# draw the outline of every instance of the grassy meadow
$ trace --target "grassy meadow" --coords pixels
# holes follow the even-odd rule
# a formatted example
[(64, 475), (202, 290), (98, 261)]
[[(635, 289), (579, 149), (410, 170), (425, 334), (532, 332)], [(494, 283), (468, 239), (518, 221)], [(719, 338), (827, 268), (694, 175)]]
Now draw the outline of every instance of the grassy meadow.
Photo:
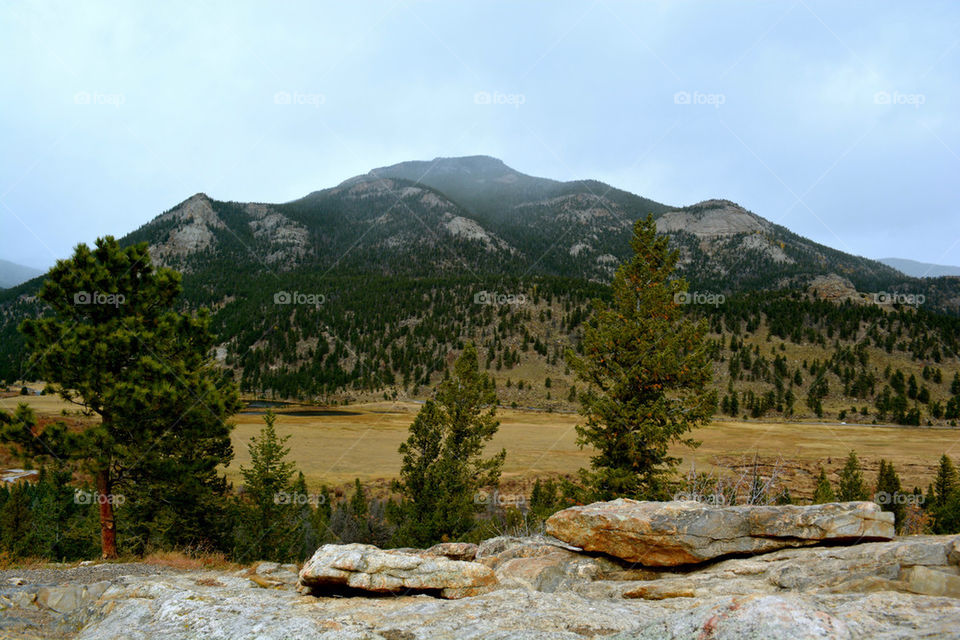
[[(818, 463), (822, 463), (830, 473), (838, 471), (848, 450), (855, 449), (865, 465), (868, 482), (872, 482), (880, 458), (893, 460), (906, 488), (923, 487), (932, 479), (938, 458), (943, 453), (960, 458), (960, 429), (849, 425), (823, 423), (735, 421), (720, 419), (693, 434), (703, 443), (698, 449), (676, 448), (674, 454), (683, 458), (682, 471), (688, 471), (692, 462), (698, 471), (736, 474), (753, 465), (755, 455), (765, 473), (775, 466), (795, 497), (811, 496)], [(278, 432), (289, 437), (290, 455), (313, 488), (326, 484), (337, 488), (358, 479), (374, 487), (384, 488), (399, 473), (400, 459), (397, 451), (420, 405), (412, 402), (378, 402), (348, 406), (316, 407), (289, 405), (276, 409)], [(589, 463), (589, 450), (581, 450), (576, 443), (577, 414), (504, 409), (498, 412), (502, 425), (491, 446), (508, 450), (504, 478), (505, 491), (527, 491), (534, 478), (570, 474)], [(53, 396), (20, 396), (5, 394), (0, 399), (1, 409), (13, 412), (18, 402), (26, 401), (44, 421), (61, 419), (74, 423), (88, 419), (77, 415), (74, 407)], [(239, 467), (248, 463), (247, 443), (262, 427), (262, 413), (242, 413), (235, 416), (233, 438), (236, 456), (225, 472), (234, 483), (240, 482)], [(2, 464), (12, 466), (14, 461), (7, 459)]]

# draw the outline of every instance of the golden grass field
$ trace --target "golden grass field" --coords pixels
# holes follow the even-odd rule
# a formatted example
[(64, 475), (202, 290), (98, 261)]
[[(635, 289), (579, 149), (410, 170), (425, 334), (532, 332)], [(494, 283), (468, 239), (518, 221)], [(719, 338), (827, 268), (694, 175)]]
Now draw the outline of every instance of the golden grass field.
[[(688, 470), (692, 461), (702, 472), (752, 464), (755, 453), (766, 470), (779, 459), (781, 472), (796, 497), (810, 495), (818, 464), (822, 463), (831, 474), (839, 470), (849, 449), (855, 449), (865, 464), (867, 480), (872, 484), (879, 459), (893, 460), (907, 490), (915, 485), (923, 487), (931, 480), (939, 457), (944, 453), (960, 459), (960, 429), (887, 427), (789, 422), (720, 421), (693, 433), (703, 444), (698, 449), (676, 448), (674, 453), (684, 459), (681, 470)], [(305, 475), (312, 489), (322, 484), (340, 486), (359, 478), (362, 482), (382, 486), (399, 473), (400, 459), (397, 449), (420, 406), (415, 403), (381, 402), (328, 409), (344, 415), (299, 416), (283, 413), (305, 407), (291, 407), (278, 410), (277, 428), (280, 434), (289, 436), (290, 457)], [(589, 451), (579, 449), (576, 443), (577, 414), (500, 409), (501, 427), (491, 446), (508, 450), (503, 482), (506, 486), (527, 487), (534, 477), (575, 473), (578, 468), (589, 464)], [(247, 444), (263, 425), (262, 415), (243, 413), (235, 416), (233, 437), (236, 457), (226, 471), (231, 481), (239, 481), (239, 466), (249, 463)], [(0, 397), (0, 408), (11, 412), (19, 401), (27, 401), (41, 417), (59, 419), (63, 408), (74, 408), (53, 396)]]

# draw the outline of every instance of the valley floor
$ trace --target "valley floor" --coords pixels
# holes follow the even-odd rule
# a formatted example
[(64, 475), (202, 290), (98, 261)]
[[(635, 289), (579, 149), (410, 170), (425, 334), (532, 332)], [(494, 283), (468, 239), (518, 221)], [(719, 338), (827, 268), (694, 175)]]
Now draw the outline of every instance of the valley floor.
[[(693, 464), (698, 472), (739, 473), (753, 465), (755, 455), (764, 475), (776, 468), (795, 498), (810, 498), (820, 463), (831, 473), (840, 469), (849, 450), (855, 449), (864, 466), (868, 482), (872, 483), (880, 459), (892, 460), (907, 491), (916, 486), (923, 488), (932, 480), (939, 457), (944, 453), (955, 457), (960, 449), (960, 429), (820, 423), (732, 421), (720, 419), (692, 434), (703, 443), (698, 449), (676, 448), (673, 453), (684, 460), (680, 470), (686, 474)], [(289, 436), (290, 457), (304, 473), (312, 490), (324, 483), (335, 487), (351, 483), (355, 477), (369, 485), (384, 488), (399, 474), (400, 458), (397, 449), (407, 436), (407, 429), (421, 405), (413, 402), (380, 402), (327, 408), (291, 406), (278, 408), (277, 432)], [(580, 418), (577, 414), (503, 409), (498, 412), (502, 425), (491, 446), (495, 450), (508, 449), (502, 492), (527, 495), (535, 477), (568, 475), (589, 464), (590, 451), (578, 448), (575, 427)], [(226, 472), (235, 485), (240, 479), (239, 468), (249, 463), (247, 444), (263, 425), (262, 412), (235, 415), (233, 440), (236, 457)], [(52, 396), (16, 396), (0, 398), (0, 408), (13, 412), (18, 401), (27, 401), (42, 418), (76, 420), (74, 415), (63, 418), (60, 411), (75, 408)], [(0, 466), (16, 466), (13, 460), (3, 460)]]

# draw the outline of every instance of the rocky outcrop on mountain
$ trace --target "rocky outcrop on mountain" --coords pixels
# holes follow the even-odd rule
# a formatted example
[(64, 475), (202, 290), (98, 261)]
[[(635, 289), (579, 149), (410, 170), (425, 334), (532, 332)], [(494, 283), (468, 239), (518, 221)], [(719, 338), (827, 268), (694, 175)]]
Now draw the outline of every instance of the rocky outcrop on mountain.
[(165, 237), (151, 247), (151, 257), (161, 264), (165, 264), (173, 257), (182, 257), (210, 247), (214, 240), (214, 229), (222, 229), (226, 226), (213, 209), (211, 201), (206, 194), (198, 193), (183, 202), (171, 210), (157, 218), (156, 222), (165, 227), (172, 226)]
[(497, 582), (493, 571), (478, 563), (453, 560), (440, 556), (429, 556), (399, 551), (385, 551), (371, 545), (357, 544), (328, 544), (319, 549), (300, 571), (300, 584), (314, 593), (334, 592), (343, 587), (377, 593), (399, 593), (407, 591), (436, 592), (440, 597), (453, 599), (476, 595), (489, 590)]
[(873, 300), (867, 294), (858, 292), (849, 279), (831, 273), (827, 275), (817, 276), (809, 283), (808, 290), (818, 298), (834, 302), (848, 301), (860, 304), (865, 304)]
[(766, 232), (772, 230), (772, 226), (769, 222), (734, 203), (726, 200), (707, 200), (691, 206), (667, 212), (657, 220), (657, 229), (661, 234), (682, 231), (704, 238), (711, 238), (746, 233)]
[(673, 566), (697, 563), (733, 554), (755, 554), (788, 547), (806, 546), (824, 542), (857, 542), (890, 539), (894, 536), (893, 515), (868, 502), (776, 507), (754, 506), (718, 507), (692, 501), (642, 502), (624, 499), (564, 509), (547, 519), (546, 530), (550, 535), (588, 551), (596, 551), (646, 566)]
[[(446, 543), (424, 550), (381, 550), (368, 545), (326, 545), (299, 572), (302, 584), (317, 581), (325, 587), (303, 596), (291, 581), (292, 566), (265, 562), (240, 572), (156, 570), (139, 565), (105, 564), (55, 571), (0, 572), (0, 637), (100, 640), (277, 639), (298, 637), (328, 640), (515, 640), (646, 639), (822, 638), (827, 639), (960, 638), (960, 536), (915, 536), (847, 545), (796, 547), (682, 567), (646, 567), (599, 553), (591, 553), (549, 536), (493, 538), (480, 544)], [(800, 514), (792, 507), (771, 507), (754, 518), (767, 530), (837, 532), (867, 528), (862, 503), (850, 503)], [(445, 599), (438, 584), (454, 590), (477, 584), (474, 596)], [(691, 511), (681, 502), (679, 514)], [(48, 584), (53, 575), (63, 584)]]

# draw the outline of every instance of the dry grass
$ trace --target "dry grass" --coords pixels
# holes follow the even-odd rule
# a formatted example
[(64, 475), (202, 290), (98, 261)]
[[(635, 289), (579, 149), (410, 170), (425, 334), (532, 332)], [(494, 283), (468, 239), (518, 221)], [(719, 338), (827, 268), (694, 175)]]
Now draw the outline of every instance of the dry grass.
[[(757, 456), (762, 460), (783, 459), (792, 492), (800, 498), (811, 488), (818, 464), (823, 464), (831, 474), (841, 467), (848, 451), (854, 448), (866, 465), (868, 482), (873, 482), (876, 466), (881, 458), (893, 461), (906, 487), (925, 487), (931, 480), (941, 453), (960, 458), (960, 429), (842, 425), (836, 423), (764, 422), (725, 420), (719, 416), (715, 423), (694, 433), (703, 445), (694, 451), (678, 447), (673, 452), (684, 459), (683, 472), (694, 462), (698, 470), (725, 469)], [(357, 479), (382, 489), (399, 473), (400, 457), (396, 450), (407, 435), (407, 429), (421, 405), (410, 402), (379, 402), (337, 408), (348, 415), (296, 416), (280, 413), (277, 422), (278, 433), (290, 435), (290, 457), (304, 473), (311, 489), (323, 484), (340, 487)], [(579, 415), (505, 409), (498, 412), (502, 425), (492, 444), (492, 449), (506, 448), (508, 453), (503, 479), (508, 487), (528, 487), (534, 477), (570, 474), (589, 464), (590, 451), (577, 448), (575, 428)], [(249, 464), (247, 444), (263, 425), (262, 415), (240, 414), (234, 417), (233, 441), (236, 457), (225, 473), (236, 484), (240, 483), (239, 466)], [(41, 415), (58, 415), (65, 404), (50, 395), (0, 399), (0, 407), (12, 409), (18, 400), (26, 400)]]
[(185, 571), (213, 570), (236, 571), (244, 566), (228, 560), (225, 554), (218, 552), (197, 552), (169, 551), (155, 551), (141, 558), (128, 561), (138, 561), (146, 564), (165, 567)]
[(42, 568), (50, 564), (50, 561), (42, 558), (19, 557), (15, 557), (5, 550), (0, 550), (0, 571), (7, 570), (29, 570)]

